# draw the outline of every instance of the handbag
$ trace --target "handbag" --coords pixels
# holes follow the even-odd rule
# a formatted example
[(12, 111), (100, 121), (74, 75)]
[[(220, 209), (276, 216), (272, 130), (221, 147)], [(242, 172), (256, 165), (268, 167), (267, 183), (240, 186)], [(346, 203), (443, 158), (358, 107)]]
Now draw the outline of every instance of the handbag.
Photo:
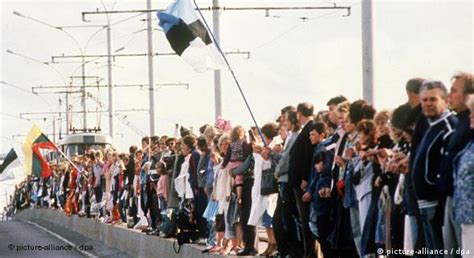
[(191, 243), (195, 241), (198, 237), (197, 227), (195, 221), (191, 222), (192, 210), (192, 205), (188, 200), (184, 200), (178, 212), (176, 219), (176, 224), (178, 231), (176, 236), (178, 245), (180, 246), (187, 243)]
[(266, 196), (274, 193), (278, 193), (278, 184), (277, 180), (274, 175), (275, 173), (275, 166), (273, 162), (272, 163), (271, 167), (262, 171), (261, 185), (260, 194)]

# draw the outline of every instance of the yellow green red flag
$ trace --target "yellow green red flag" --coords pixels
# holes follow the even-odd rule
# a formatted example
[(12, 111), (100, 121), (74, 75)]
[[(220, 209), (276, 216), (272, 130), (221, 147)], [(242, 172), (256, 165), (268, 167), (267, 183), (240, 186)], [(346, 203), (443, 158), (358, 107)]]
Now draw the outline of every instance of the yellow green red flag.
[(46, 149), (57, 150), (55, 144), (51, 142), (45, 134), (34, 124), (26, 137), (22, 147), (24, 153), (25, 159), (25, 175), (31, 175), (37, 177), (47, 177), (51, 176), (51, 171), (48, 163), (41, 153), (40, 149)]

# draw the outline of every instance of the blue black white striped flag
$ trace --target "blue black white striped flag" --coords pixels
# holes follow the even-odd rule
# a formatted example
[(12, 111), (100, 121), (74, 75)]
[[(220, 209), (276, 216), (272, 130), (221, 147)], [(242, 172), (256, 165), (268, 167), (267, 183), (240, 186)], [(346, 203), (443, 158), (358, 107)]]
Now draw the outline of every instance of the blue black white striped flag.
[(18, 157), (14, 149), (12, 148), (6, 156), (1, 165), (0, 163), (0, 181), (10, 180), (15, 178), (13, 171), (13, 169), (21, 165), (21, 162)]
[(195, 8), (191, 0), (176, 0), (163, 12), (158, 12), (159, 26), (161, 26), (173, 50), (180, 56), (198, 72), (203, 72), (209, 70), (213, 70), (222, 68), (224, 64), (222, 58), (213, 42), (209, 32), (197, 15)]

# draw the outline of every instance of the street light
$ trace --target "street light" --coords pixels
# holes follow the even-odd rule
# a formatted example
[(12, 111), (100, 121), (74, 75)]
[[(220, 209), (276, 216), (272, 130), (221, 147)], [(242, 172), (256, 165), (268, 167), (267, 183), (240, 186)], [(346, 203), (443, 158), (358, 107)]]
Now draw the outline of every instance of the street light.
[[(50, 63), (49, 62), (41, 61), (37, 59), (31, 57), (18, 53), (15, 52), (9, 49), (7, 49), (6, 52), (10, 54), (15, 55), (28, 59), (32, 61), (46, 65), (48, 65), (49, 67)], [(63, 76), (61, 75), (60, 75), (61, 77)]]
[[(4, 81), (0, 81), (0, 85), (1, 84), (12, 87), (13, 88), (21, 90), (28, 93), (36, 96), (42, 99), (48, 106), (48, 107), (52, 113), (53, 111), (53, 110), (52, 106), (48, 100), (42, 96), (36, 93), (25, 90), (24, 88), (14, 84), (8, 83)], [(53, 140), (55, 143), (56, 139), (55, 136), (55, 132), (56, 124), (55, 126), (56, 120), (56, 119), (53, 112), (52, 116), (53, 124)], [(21, 115), (20, 118), (22, 118)]]
[(54, 26), (42, 21), (36, 19), (28, 16), (26, 16), (16, 11), (13, 11), (13, 14), (22, 18), (28, 19), (33, 21), (44, 25), (55, 29), (62, 30), (58, 27)]
[[(27, 56), (13, 51), (7, 48), (6, 52), (12, 55), (18, 56), (32, 61), (38, 63), (45, 65), (54, 71), (59, 77), (63, 82), (66, 87), (68, 85), (64, 77), (58, 69), (57, 69), (48, 62), (46, 62)], [(69, 99), (67, 91), (66, 93), (66, 134), (69, 134), (69, 129), (70, 125), (69, 122)]]
[(42, 96), (35, 92), (29, 91), (24, 89), (24, 88), (14, 84), (9, 83), (4, 81), (0, 81), (0, 85), (1, 84), (12, 87), (13, 88), (18, 89), (20, 90), (36, 96), (41, 98), (48, 106), (51, 111), (53, 110), (52, 107), (52, 106), (48, 100)]
[(10, 84), (5, 82), (6, 81), (0, 81), (0, 85), (1, 84), (12, 87), (13, 88), (20, 90), (27, 93), (33, 93), (29, 91), (17, 86), (13, 85)]

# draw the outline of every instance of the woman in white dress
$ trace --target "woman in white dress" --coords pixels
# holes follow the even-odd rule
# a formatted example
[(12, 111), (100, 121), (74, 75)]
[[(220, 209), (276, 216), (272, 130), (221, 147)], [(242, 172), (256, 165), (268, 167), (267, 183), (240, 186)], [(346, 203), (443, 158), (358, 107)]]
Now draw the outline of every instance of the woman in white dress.
[(111, 178), (110, 168), (113, 162), (112, 159), (112, 152), (114, 152), (110, 149), (107, 149), (105, 153), (103, 168), (103, 172), (105, 180), (105, 199), (104, 206), (105, 204), (106, 213), (105, 222), (110, 222), (111, 220), (110, 216), (113, 206), (111, 190), (111, 182), (112, 176)]
[(261, 191), (262, 171), (272, 167), (272, 160), (270, 156), (271, 149), (275, 146), (272, 139), (278, 135), (278, 126), (273, 123), (267, 123), (262, 128), (262, 132), (266, 145), (264, 148), (254, 148), (253, 156), (255, 161), (254, 166), (254, 174), (255, 182), (252, 191), (252, 205), (248, 223), (250, 225), (259, 226), (261, 225), (265, 227), (268, 238), (268, 247), (261, 255), (270, 255), (277, 250), (276, 240), (274, 234), (272, 226), (272, 219), (277, 203), (278, 194), (274, 193), (269, 195), (261, 195)]

